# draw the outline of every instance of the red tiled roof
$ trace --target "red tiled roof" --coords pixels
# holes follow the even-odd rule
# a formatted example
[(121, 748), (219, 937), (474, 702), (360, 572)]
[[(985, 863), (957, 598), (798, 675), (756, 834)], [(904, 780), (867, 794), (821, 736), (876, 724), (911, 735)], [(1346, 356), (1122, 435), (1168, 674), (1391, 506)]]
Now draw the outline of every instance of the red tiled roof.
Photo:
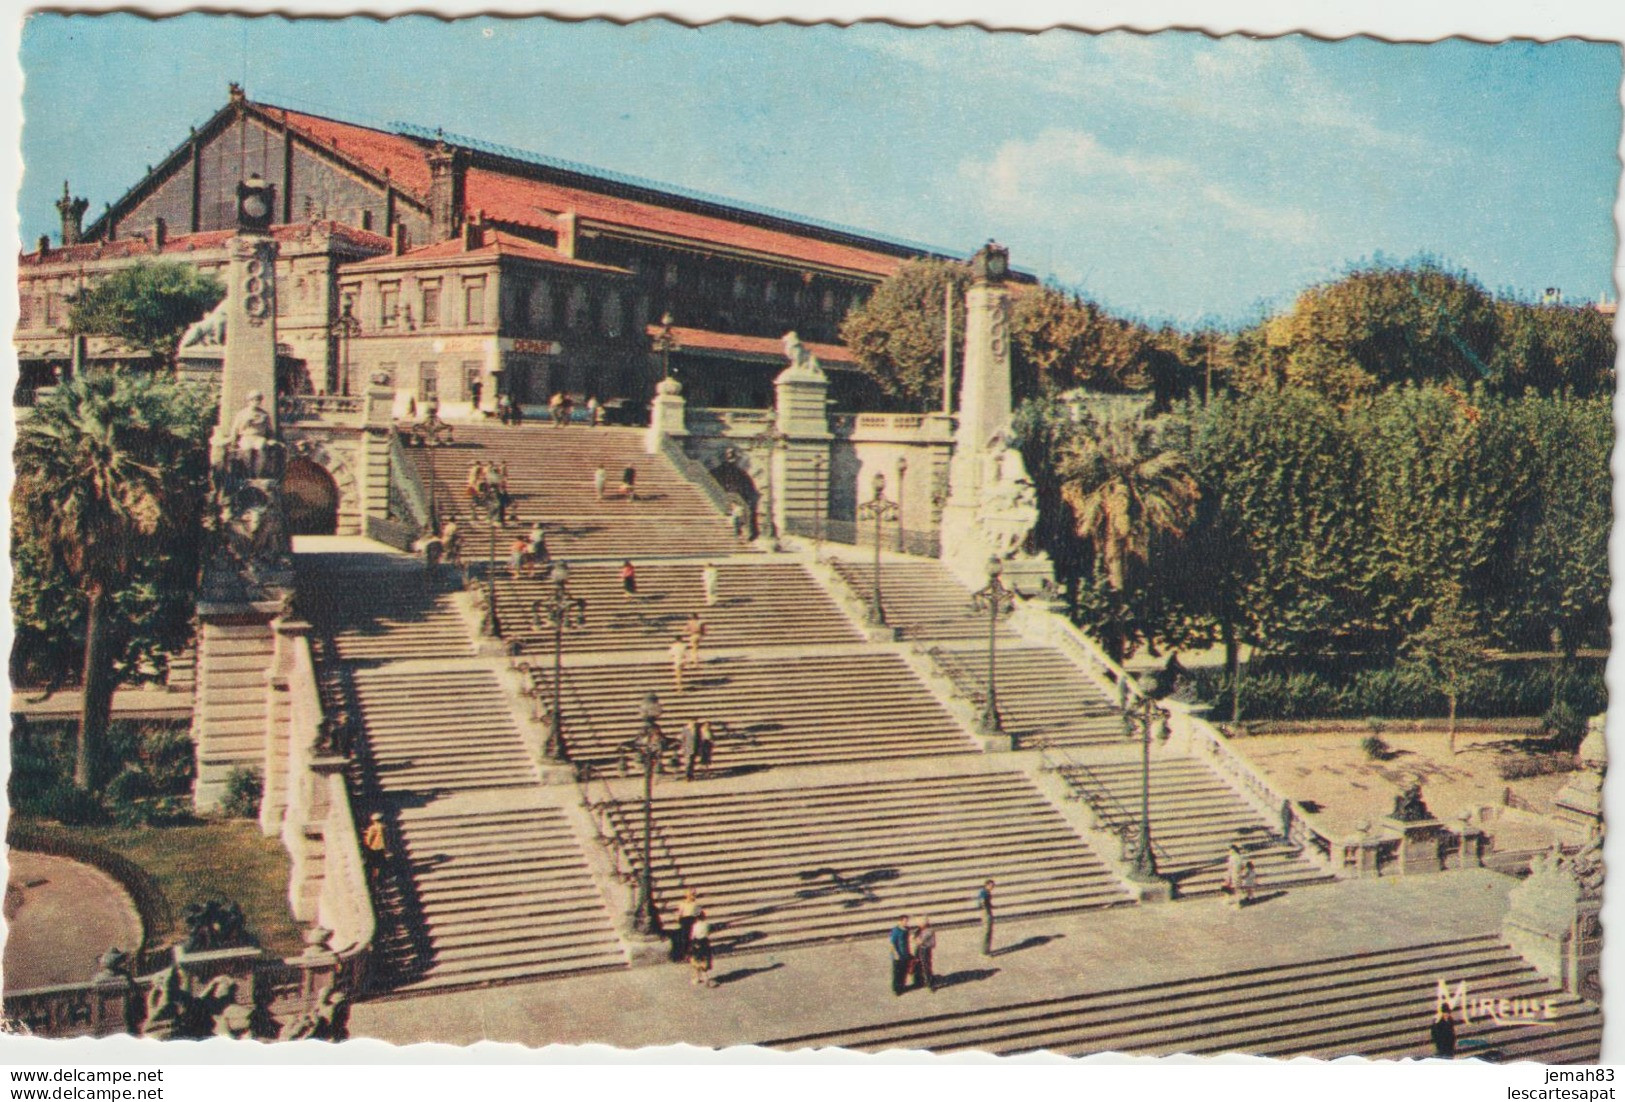
[(418, 142), (403, 136), (259, 103), (258, 108), (272, 118), (286, 122), (289, 129), (317, 145), (337, 150), (381, 175), (387, 170), (394, 184), (425, 199), (430, 188), (430, 172), (425, 148)]
[[(671, 332), (678, 346), (674, 351), (692, 350), (753, 359), (770, 359), (788, 362), (784, 354), (783, 338), (745, 336), (677, 326), (673, 326)], [(845, 346), (818, 342), (803, 341), (804, 345), (823, 363), (849, 365), (857, 362), (855, 357)], [(655, 337), (662, 331), (662, 327), (650, 324), (647, 329), (650, 336)]]
[(625, 269), (567, 257), (554, 249), (487, 226), (483, 231), (483, 245), (466, 250), (461, 236), (409, 250), (399, 256), (383, 255), (350, 265), (347, 269), (381, 267), (408, 262), (466, 257), (512, 256), (540, 262), (613, 274), (631, 274)]
[(584, 220), (660, 233), (702, 244), (710, 243), (882, 277), (894, 274), (901, 262), (899, 258), (854, 247), (740, 223), (718, 217), (687, 212), (552, 183), (518, 177), (471, 166), (465, 181), (465, 204), (470, 209), (479, 209), (495, 220), (550, 229), (556, 227), (556, 214), (572, 211)]
[[(119, 238), (109, 242), (86, 242), (72, 246), (51, 248), (42, 255), (39, 251), (19, 255), (19, 264), (57, 264), (153, 255), (150, 237), (138, 234)], [(320, 229), (356, 245), (386, 251), (391, 243), (388, 237), (333, 221), (318, 221), (274, 225), (271, 231), (273, 239), (282, 242), (297, 240), (307, 235), (311, 229)], [(215, 230), (166, 237), (161, 256), (223, 248), (236, 231), (230, 230)]]

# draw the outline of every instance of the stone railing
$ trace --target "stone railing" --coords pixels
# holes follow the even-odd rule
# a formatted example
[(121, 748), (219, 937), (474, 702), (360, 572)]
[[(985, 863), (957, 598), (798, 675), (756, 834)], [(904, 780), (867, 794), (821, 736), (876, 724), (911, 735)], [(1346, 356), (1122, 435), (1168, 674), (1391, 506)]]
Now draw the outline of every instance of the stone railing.
[(388, 448), (389, 481), (388, 486), (388, 514), (390, 519), (415, 526), (420, 533), (434, 530), (434, 526), (429, 494), (423, 483), (415, 464), (408, 455), (399, 434), (392, 434)]
[[(872, 522), (861, 522), (823, 518), (787, 517), (782, 527), (784, 534), (809, 538), (819, 541), (855, 546), (874, 547), (874, 531)], [(934, 530), (903, 529), (887, 526), (883, 531), (881, 539), (882, 549), (924, 557), (939, 558), (941, 553), (940, 533)]]
[(770, 429), (775, 422), (775, 411), (771, 409), (742, 409), (732, 408), (690, 407), (686, 412), (685, 427), (690, 435), (706, 437), (748, 437), (758, 435)]
[(659, 453), (667, 458), (683, 477), (699, 489), (707, 498), (720, 515), (728, 515), (729, 505), (727, 492), (700, 462), (689, 456), (678, 441), (668, 436), (661, 436), (658, 447)]
[(6, 992), (4, 996), (4, 1026), (6, 1032), (20, 1032), (45, 1037), (99, 1037), (132, 1032), (139, 1028), (144, 986), (123, 976), (115, 976), (106, 981), (58, 985)]
[(367, 401), (364, 396), (318, 395), (285, 395), (278, 398), (278, 411), (280, 419), (286, 423), (319, 422), (359, 426), (365, 422)]
[(830, 430), (836, 437), (854, 440), (884, 440), (902, 442), (927, 440), (948, 442), (952, 440), (954, 431), (954, 419), (943, 414), (881, 413), (831, 413), (830, 418)]
[[(325, 722), (308, 638), (302, 636), (288, 640), (293, 648), (289, 668), (288, 804), (281, 835), (293, 862), (291, 897), (297, 917), (329, 932), (336, 949), (330, 967), (347, 985), (348, 994), (358, 995), (365, 992), (376, 921), (345, 775), (346, 760), (340, 747), (333, 744), (333, 727)], [(308, 842), (313, 835), (321, 837), (319, 868), (312, 865)]]

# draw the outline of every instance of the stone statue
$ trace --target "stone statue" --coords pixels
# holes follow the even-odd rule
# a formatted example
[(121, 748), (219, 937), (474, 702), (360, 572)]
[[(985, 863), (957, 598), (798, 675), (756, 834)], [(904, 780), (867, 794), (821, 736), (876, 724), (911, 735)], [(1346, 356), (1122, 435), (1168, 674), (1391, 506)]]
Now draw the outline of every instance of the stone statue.
[(785, 334), (783, 341), (785, 357), (790, 361), (790, 370), (800, 372), (808, 371), (822, 373), (821, 365), (817, 358), (795, 332), (791, 331)]
[(237, 561), (246, 566), (256, 563), (266, 563), (278, 558), (286, 547), (285, 528), (282, 511), (269, 493), (253, 485), (244, 485), (223, 505), (221, 519), (228, 547)]
[(993, 436), (983, 457), (983, 475), (977, 502), (975, 521), (992, 554), (1004, 559), (1026, 550), (1029, 537), (1039, 519), (1037, 493), (1020, 452), (1012, 448), (1002, 433)]
[(206, 316), (186, 330), (180, 343), (181, 348), (197, 347), (204, 348), (223, 347), (226, 341), (226, 305), (223, 301)]
[(286, 1022), (277, 1039), (285, 1041), (307, 1039), (335, 1042), (348, 1039), (348, 1023), (350, 1012), (349, 997), (330, 983), (320, 994), (314, 1008)]
[(228, 436), (245, 478), (264, 478), (263, 470), (266, 451), (272, 437), (272, 422), (269, 414), (264, 408), (264, 394), (257, 390), (248, 393), (244, 405), (233, 418)]
[(1422, 789), (1420, 783), (1412, 783), (1399, 795), (1395, 797), (1393, 810), (1390, 817), (1401, 822), (1419, 822), (1435, 818), (1422, 799)]
[(154, 977), (147, 994), (146, 1012), (141, 1031), (143, 1036), (158, 1039), (166, 1039), (176, 1034), (184, 1009), (183, 1000), (186, 995), (180, 970), (172, 964)]

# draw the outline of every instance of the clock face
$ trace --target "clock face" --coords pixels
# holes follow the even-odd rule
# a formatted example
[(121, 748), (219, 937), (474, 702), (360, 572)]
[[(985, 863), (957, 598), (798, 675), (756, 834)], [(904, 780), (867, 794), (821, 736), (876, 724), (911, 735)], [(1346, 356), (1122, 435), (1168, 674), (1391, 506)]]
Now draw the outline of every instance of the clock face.
[(995, 278), (1001, 278), (1006, 274), (1007, 266), (1007, 261), (1003, 255), (995, 253), (989, 257), (988, 264), (988, 270), (990, 275)]
[(268, 212), (268, 206), (262, 193), (254, 193), (249, 195), (243, 200), (242, 207), (244, 213), (249, 217), (255, 219), (262, 219)]

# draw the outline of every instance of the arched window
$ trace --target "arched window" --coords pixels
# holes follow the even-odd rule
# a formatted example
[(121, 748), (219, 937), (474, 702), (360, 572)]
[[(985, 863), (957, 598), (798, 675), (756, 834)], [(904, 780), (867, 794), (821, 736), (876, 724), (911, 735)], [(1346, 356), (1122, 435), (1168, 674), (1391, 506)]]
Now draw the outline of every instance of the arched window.
[(565, 310), (565, 326), (570, 329), (578, 329), (585, 319), (586, 313), (589, 307), (588, 295), (584, 286), (577, 284), (570, 291)]
[(538, 333), (547, 333), (554, 326), (552, 292), (549, 282), (545, 279), (538, 279), (531, 287), (529, 293), (528, 322), (532, 331)]
[(622, 300), (619, 292), (611, 291), (605, 295), (602, 303), (601, 316), (603, 333), (608, 337), (617, 338), (622, 335), (623, 327), (623, 320)]

